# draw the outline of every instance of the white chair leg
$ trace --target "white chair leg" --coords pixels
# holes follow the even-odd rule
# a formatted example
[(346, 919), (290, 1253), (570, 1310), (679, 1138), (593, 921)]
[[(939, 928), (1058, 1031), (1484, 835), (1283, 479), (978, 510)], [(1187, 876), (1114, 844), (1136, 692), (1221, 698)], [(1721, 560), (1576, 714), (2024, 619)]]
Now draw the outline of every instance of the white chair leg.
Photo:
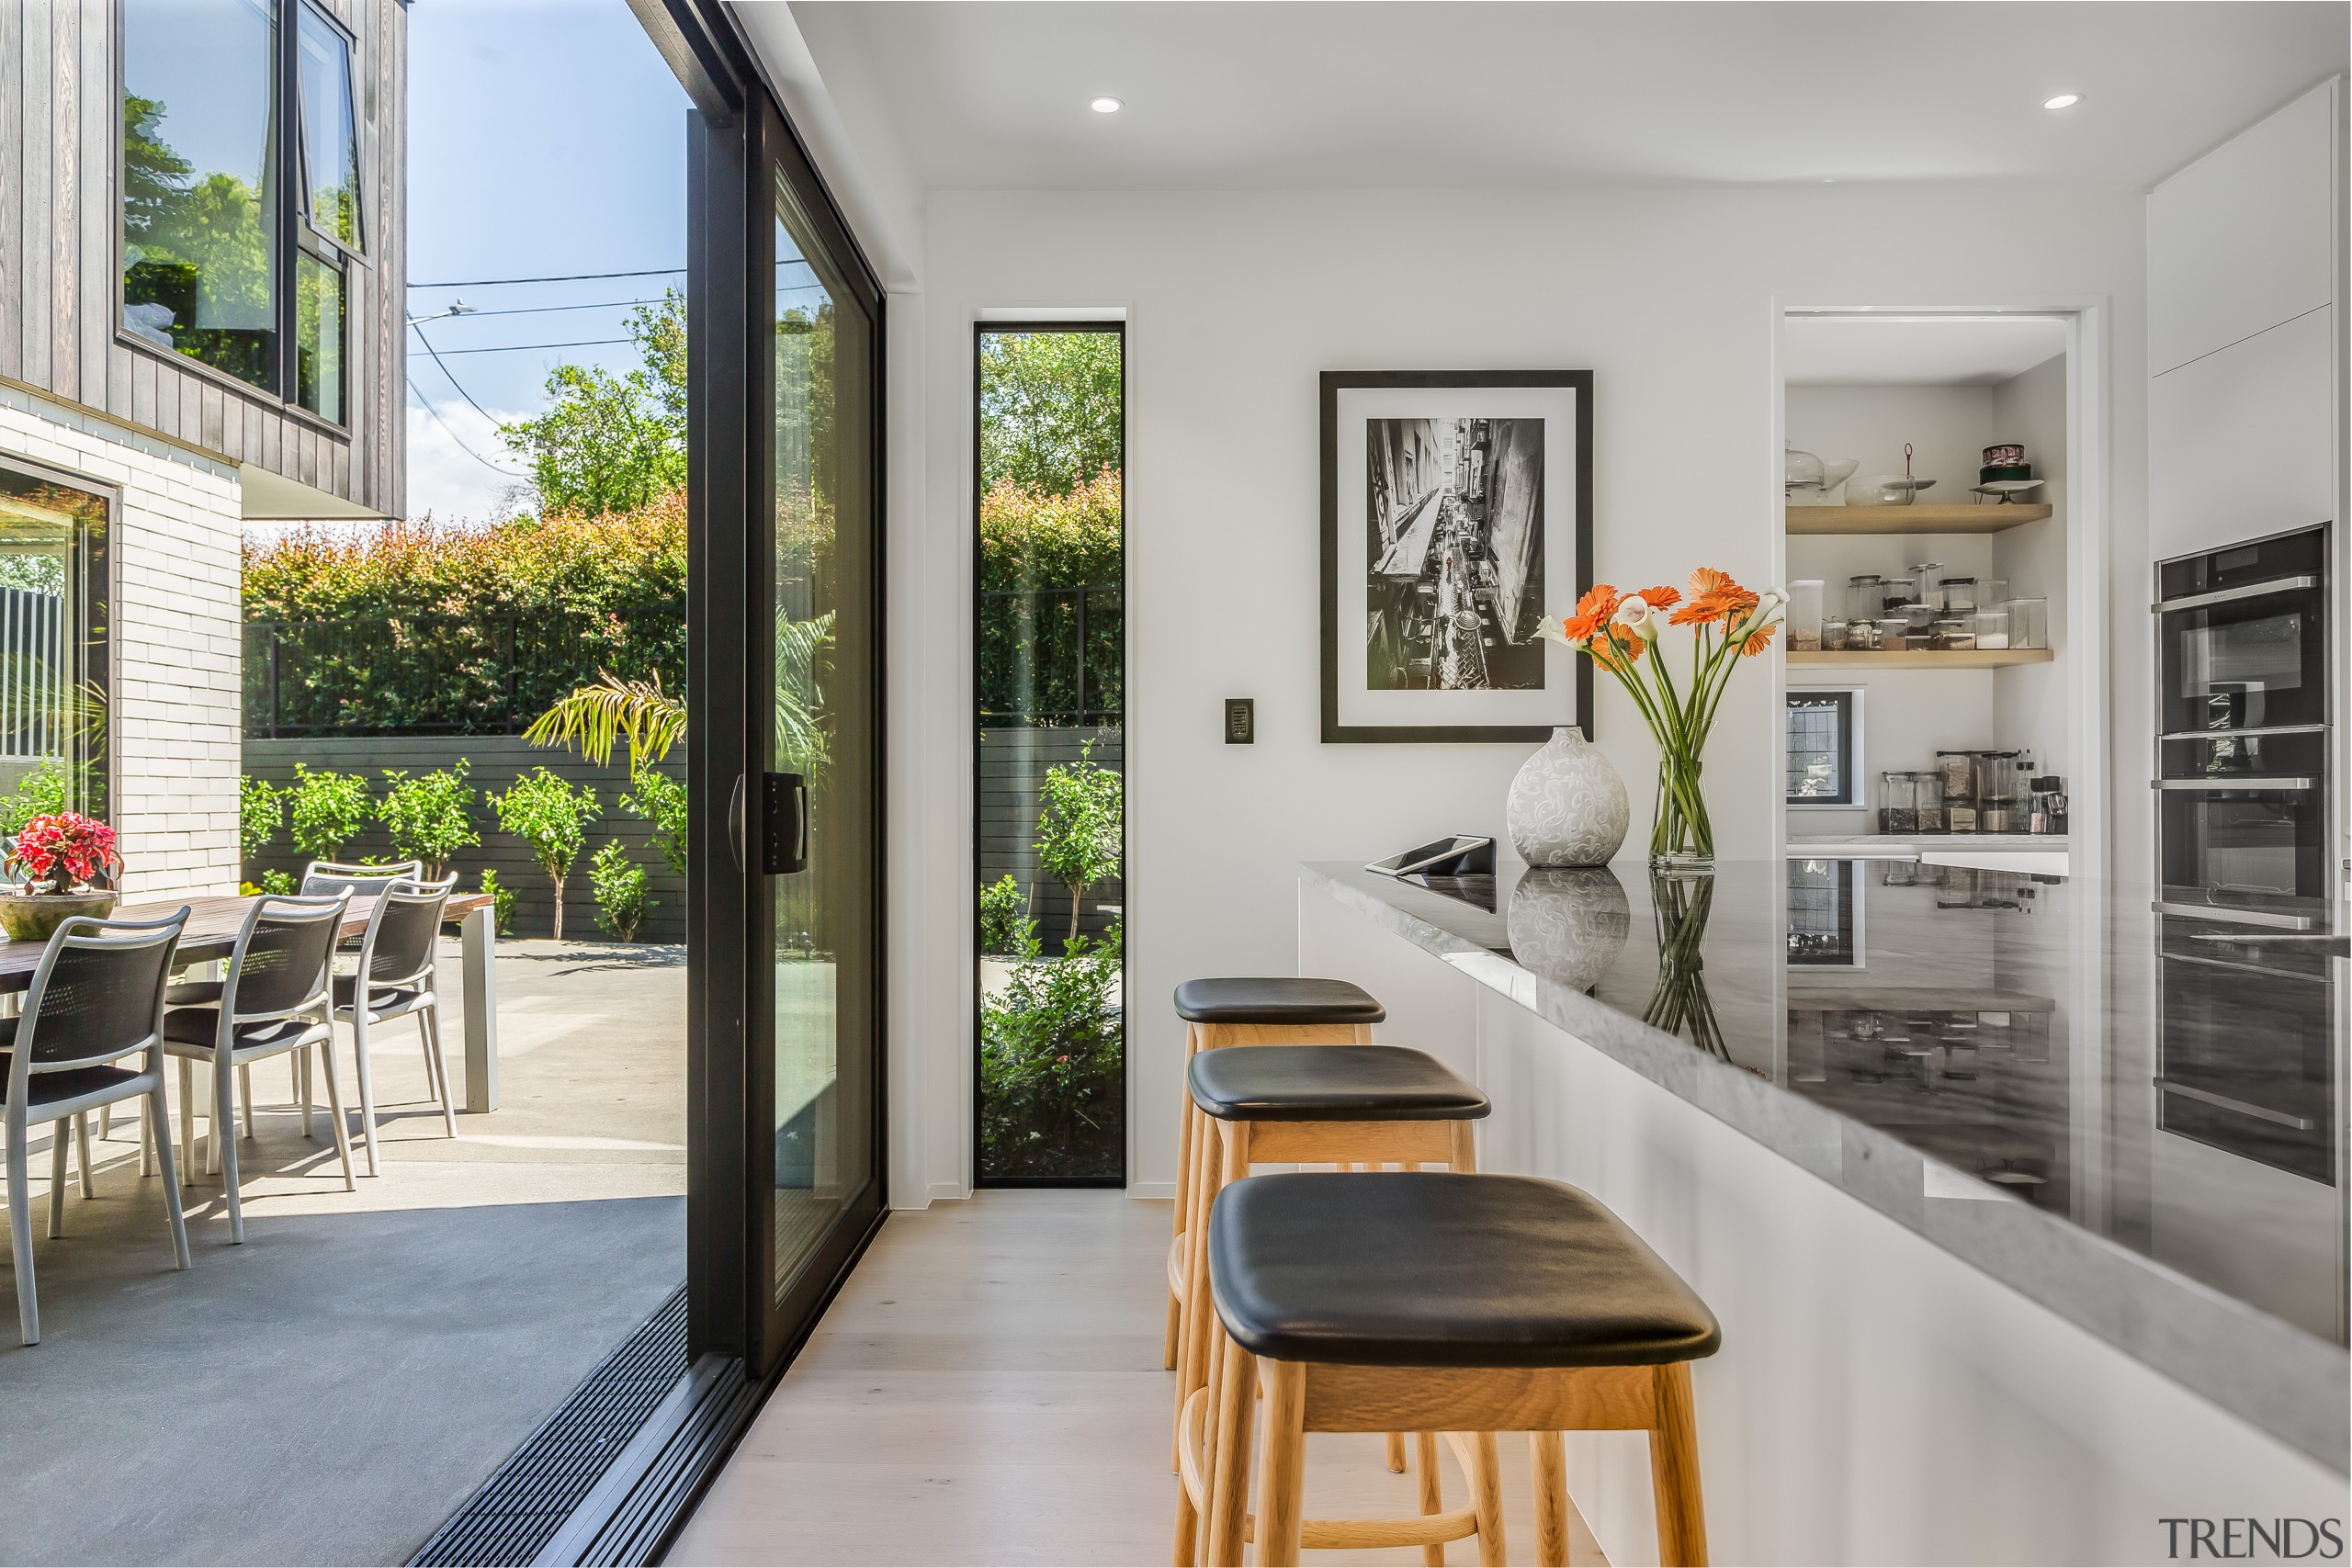
[(62, 1236), (63, 1194), (67, 1178), (67, 1148), (71, 1139), (72, 1128), (70, 1121), (62, 1119), (52, 1123), (52, 1159), (49, 1201), (48, 1236), (52, 1239)]
[(109, 1102), (99, 1109), (99, 1137), (102, 1142), (110, 1140), (112, 1102)]
[(19, 1309), (21, 1343), (28, 1346), (39, 1342), (40, 1333), (35, 1281), (28, 1158), (28, 1129), (20, 1124), (12, 1127), (7, 1148), (7, 1188), (16, 1292)]
[(250, 1063), (238, 1067), (239, 1090), (243, 1102), (243, 1130), (244, 1138), (249, 1141), (255, 1139), (254, 1120), (254, 1100)]
[(343, 1170), (346, 1191), (356, 1191), (349, 1141), (330, 1039), (318, 1046), (320, 1066), (324, 1079), (335, 1142)]
[(214, 1133), (209, 1145), (220, 1161), (230, 1224), (230, 1238), (232, 1245), (243, 1242), (241, 1199), (237, 1168), (236, 1112), (235, 1094), (240, 1078), (249, 1079), (249, 1065), (232, 1072), (225, 1063), (214, 1068)]
[(306, 1047), (294, 1053), (291, 1070), (295, 1082), (295, 1094), (300, 1107), (300, 1125), (303, 1137), (307, 1139), (313, 1135), (313, 1079), (311, 1049)]
[(145, 1100), (146, 1119), (160, 1132), (153, 1141), (163, 1178), (168, 1220), (175, 1248), (175, 1267), (184, 1270), (192, 1267), (179, 1186), (169, 1139), (159, 1134), (169, 1123), (169, 1109), (160, 1072), (154, 1088)]
[(180, 1056), (178, 1060), (180, 1111), (180, 1148), (178, 1173), (181, 1185), (186, 1186), (193, 1178), (195, 1169), (194, 1148), (194, 1106), (192, 1062), (189, 1058)]
[(92, 1170), (92, 1148), (87, 1112), (80, 1112), (74, 1117), (81, 1193), (85, 1202), (96, 1197)]
[(354, 1011), (354, 1038), (356, 1077), (361, 1109), (360, 1132), (366, 1145), (368, 1173), (373, 1177), (379, 1174), (380, 1167), (368, 1048), (368, 1033), (364, 1005)]
[(152, 1097), (141, 1097), (140, 1104), (140, 1174), (142, 1179), (152, 1176), (155, 1170), (153, 1134), (154, 1122)]
[(453, 1139), (457, 1136), (446, 1059), (442, 1048), (436, 1006), (419, 1012), (420, 1035), (424, 1039), (431, 1083), (440, 1100), (447, 1135)]

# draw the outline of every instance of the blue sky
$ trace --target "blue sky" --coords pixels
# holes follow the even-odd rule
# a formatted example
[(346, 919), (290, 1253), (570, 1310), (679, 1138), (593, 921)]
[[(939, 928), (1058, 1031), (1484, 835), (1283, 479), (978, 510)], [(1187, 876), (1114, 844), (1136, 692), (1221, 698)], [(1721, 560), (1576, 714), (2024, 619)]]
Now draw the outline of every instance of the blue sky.
[(544, 381), (553, 365), (567, 361), (625, 370), (639, 363), (621, 330), (630, 304), (684, 283), (683, 274), (512, 285), (477, 280), (683, 268), (685, 254), (685, 126), (689, 103), (622, 0), (418, 0), (409, 14), (409, 160), (407, 262), (410, 314), (430, 317), (460, 298), (481, 313), (430, 321), (409, 333), (408, 500), (410, 515), (479, 522), (510, 510), (517, 462), (496, 437), (495, 422), (545, 408)]

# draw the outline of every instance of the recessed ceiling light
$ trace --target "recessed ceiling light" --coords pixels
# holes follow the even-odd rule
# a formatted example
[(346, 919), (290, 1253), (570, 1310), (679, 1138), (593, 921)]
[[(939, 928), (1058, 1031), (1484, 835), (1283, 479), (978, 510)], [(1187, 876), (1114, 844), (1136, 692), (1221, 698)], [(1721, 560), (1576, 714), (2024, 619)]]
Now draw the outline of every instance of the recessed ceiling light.
[(2081, 101), (2081, 96), (2074, 93), (2064, 93), (2044, 100), (2041, 107), (2047, 110), (2061, 110), (2074, 107)]
[(1123, 107), (1123, 101), (1117, 97), (1105, 96), (1093, 98), (1091, 102), (1091, 107), (1099, 114), (1111, 114), (1118, 112)]

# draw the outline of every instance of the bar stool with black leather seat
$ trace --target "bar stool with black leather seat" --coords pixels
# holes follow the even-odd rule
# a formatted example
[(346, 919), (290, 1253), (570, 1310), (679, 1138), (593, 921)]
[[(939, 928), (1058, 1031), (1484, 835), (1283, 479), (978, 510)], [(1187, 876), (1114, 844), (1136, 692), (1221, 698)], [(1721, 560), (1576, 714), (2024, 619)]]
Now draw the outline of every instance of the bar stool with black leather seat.
[[(1432, 1545), (1475, 1534), (1482, 1564), (1506, 1562), (1493, 1435), (1523, 1430), (1532, 1435), (1539, 1562), (1566, 1564), (1567, 1511), (1562, 1432), (1627, 1428), (1648, 1431), (1661, 1563), (1704, 1564), (1705, 1539), (1689, 1363), (1720, 1348), (1718, 1323), (1690, 1288), (1605, 1205), (1567, 1184), (1521, 1176), (1376, 1173), (1259, 1176), (1225, 1188), (1207, 1223), (1206, 1269), (1224, 1339), (1207, 1483), (1207, 1562), (1238, 1565), (1244, 1540), (1255, 1538), (1261, 1564), (1295, 1564), (1301, 1547)], [(1301, 1506), (1306, 1432), (1388, 1430), (1445, 1431), (1473, 1483), (1471, 1508), (1397, 1520), (1303, 1521)], [(1247, 1507), (1257, 1387), (1265, 1398), (1265, 1445), (1254, 1518)]]
[[(1476, 1169), (1474, 1125), (1491, 1110), (1487, 1095), (1424, 1052), (1394, 1044), (1323, 1044), (1203, 1051), (1188, 1066), (1188, 1091), (1206, 1134), (1195, 1157), (1193, 1213), (1207, 1214), (1225, 1185), (1241, 1180), (1259, 1163), (1448, 1165), (1458, 1173)], [(1207, 1226), (1195, 1226), (1185, 1269), (1184, 1342), (1176, 1408), (1176, 1467), (1182, 1472), (1185, 1454), (1197, 1450), (1215, 1341), (1203, 1259), (1208, 1244)], [(1187, 1508), (1180, 1512), (1174, 1559), (1189, 1563), (1195, 1521)], [(1435, 1476), (1434, 1438), (1419, 1435), (1424, 1504)], [(1403, 1433), (1415, 1427), (1389, 1428), (1389, 1469), (1405, 1470)], [(1188, 1501), (1198, 1489), (1196, 1476), (1185, 1489)]]
[[(1385, 1020), (1385, 1008), (1367, 992), (1347, 981), (1316, 977), (1255, 976), (1192, 979), (1178, 985), (1174, 994), (1174, 1010), (1186, 1025), (1186, 1065), (1199, 1051), (1247, 1044), (1370, 1043), (1372, 1026)], [(1173, 1233), (1168, 1261), (1169, 1292), (1164, 1337), (1163, 1366), (1175, 1371), (1179, 1364), (1183, 1264), (1199, 1121), (1188, 1094), (1181, 1101), (1178, 1175), (1174, 1199)]]

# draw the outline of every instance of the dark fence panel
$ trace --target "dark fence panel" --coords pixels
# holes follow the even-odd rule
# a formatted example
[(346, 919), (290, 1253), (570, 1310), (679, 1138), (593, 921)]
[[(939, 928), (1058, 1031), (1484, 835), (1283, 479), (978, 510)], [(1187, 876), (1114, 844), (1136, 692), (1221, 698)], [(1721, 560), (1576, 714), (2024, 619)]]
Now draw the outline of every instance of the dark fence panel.
[[(1123, 731), (1115, 727), (982, 728), (979, 738), (978, 841), (981, 885), (989, 885), (1009, 873), (1023, 890), (1048, 953), (1059, 952), (1058, 941), (1068, 933), (1070, 909), (1069, 890), (1038, 871), (1035, 849), (1039, 800), (1044, 776), (1050, 767), (1076, 761), (1090, 741), (1091, 761), (1124, 776)], [(1088, 889), (1079, 924), (1081, 933), (1097, 937), (1114, 919), (1102, 908), (1123, 904), (1123, 881), (1114, 881)]]
[(518, 612), (501, 615), (365, 616), (321, 621), (249, 621), (243, 628), (243, 730), (248, 737), (518, 734), (562, 695), (596, 679), (601, 669), (639, 680), (659, 672), (666, 690), (683, 693), (685, 643), (684, 606), (671, 603), (605, 610)]
[[(604, 814), (588, 823), (582, 849), (566, 881), (565, 917), (567, 936), (599, 938), (588, 874), (591, 857), (609, 840), (619, 839), (636, 863), (648, 870), (653, 907), (638, 933), (639, 941), (684, 942), (685, 887), (651, 843), (651, 825), (618, 805), (628, 785), (624, 758), (603, 769), (565, 750), (536, 748), (512, 736), (393, 737), (322, 737), (244, 740), (242, 765), (246, 773), (282, 785), (291, 782), (298, 761), (311, 770), (360, 773), (379, 801), (385, 787), (384, 769), (405, 769), (413, 774), (451, 766), (461, 757), (469, 762), (468, 783), (480, 788), (472, 811), (482, 844), (458, 852), (450, 863), (464, 891), (476, 890), (485, 867), (518, 894), (514, 930), (521, 937), (545, 937), (552, 927), (552, 888), (522, 841), (500, 831), (486, 793), (503, 793), (520, 774), (540, 766), (594, 791)], [(256, 882), (264, 870), (277, 869), (299, 876), (303, 860), (281, 831), (276, 842), (244, 864), (244, 877)], [(392, 857), (389, 835), (372, 822), (344, 849), (345, 859), (382, 860)], [(660, 769), (683, 784), (686, 751), (680, 746)]]

